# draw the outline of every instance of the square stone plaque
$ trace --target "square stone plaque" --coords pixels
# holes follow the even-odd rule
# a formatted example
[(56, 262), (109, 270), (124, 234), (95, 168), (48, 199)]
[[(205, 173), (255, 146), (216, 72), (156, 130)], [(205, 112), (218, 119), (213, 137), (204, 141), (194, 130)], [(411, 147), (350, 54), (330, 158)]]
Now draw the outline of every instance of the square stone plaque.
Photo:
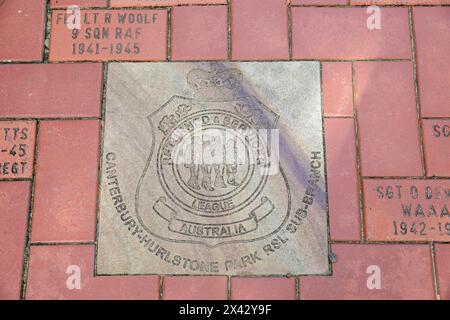
[(321, 105), (320, 66), (318, 62), (225, 62), (171, 63), (111, 63), (108, 68), (107, 91), (101, 173), (101, 189), (96, 266), (96, 274), (159, 274), (284, 275), (329, 274), (328, 251), (327, 203)]

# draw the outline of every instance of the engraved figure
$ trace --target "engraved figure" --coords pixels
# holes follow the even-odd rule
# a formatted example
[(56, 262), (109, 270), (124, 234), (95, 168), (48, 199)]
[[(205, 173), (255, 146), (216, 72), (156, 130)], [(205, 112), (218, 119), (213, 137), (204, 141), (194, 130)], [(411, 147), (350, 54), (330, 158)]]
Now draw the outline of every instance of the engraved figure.
[(209, 191), (213, 191), (214, 189), (212, 186), (212, 176), (211, 178), (212, 172), (212, 166), (210, 165), (201, 165), (202, 172), (203, 176), (202, 181), (202, 186), (205, 190)]
[(240, 183), (236, 182), (236, 177), (238, 166), (237, 164), (228, 164), (227, 166), (226, 164), (227, 182), (228, 184), (234, 186), (239, 186), (239, 184)]
[(214, 187), (219, 188), (227, 188), (227, 186), (225, 183), (224, 178), (225, 166), (221, 164), (215, 164), (217, 165), (213, 165), (215, 173), (215, 176)]
[(190, 187), (197, 190), (201, 189), (198, 183), (199, 171), (199, 165), (193, 164), (185, 164), (185, 168), (189, 168), (190, 175), (187, 183), (189, 187)]

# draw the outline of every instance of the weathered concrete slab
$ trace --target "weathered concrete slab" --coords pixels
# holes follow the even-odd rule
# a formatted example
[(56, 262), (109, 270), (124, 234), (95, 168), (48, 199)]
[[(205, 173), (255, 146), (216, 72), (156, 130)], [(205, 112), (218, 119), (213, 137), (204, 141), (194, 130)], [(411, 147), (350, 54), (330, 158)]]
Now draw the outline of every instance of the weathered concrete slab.
[(329, 273), (328, 256), (327, 205), (325, 185), (320, 86), (320, 65), (314, 62), (278, 62), (206, 63), (113, 63), (109, 65), (101, 175), (101, 191), (96, 268), (97, 274), (214, 274), (247, 275), (325, 274)]

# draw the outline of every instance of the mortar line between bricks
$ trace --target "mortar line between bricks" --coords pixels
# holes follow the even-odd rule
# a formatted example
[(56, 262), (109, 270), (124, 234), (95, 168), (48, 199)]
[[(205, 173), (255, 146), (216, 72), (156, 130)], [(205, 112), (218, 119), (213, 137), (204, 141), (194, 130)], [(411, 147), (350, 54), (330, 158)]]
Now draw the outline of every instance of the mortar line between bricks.
[[(188, 275), (187, 276), (195, 278), (196, 277), (225, 277), (228, 275), (219, 274), (221, 275), (214, 274), (208, 273), (210, 274), (186, 274)], [(185, 277), (186, 275), (184, 274), (164, 274), (165, 276), (174, 278), (181, 277)]]
[[(92, 10), (107, 11), (116, 11), (131, 10), (146, 11), (151, 10), (166, 11), (169, 7), (173, 7), (171, 6), (160, 6), (158, 7), (131, 7), (123, 8), (113, 7), (109, 8), (105, 7), (80, 7), (81, 12), (82, 11)], [(56, 11), (60, 11), (64, 12), (68, 9), (66, 8), (50, 8), (50, 12)]]
[[(252, 59), (222, 60), (211, 60), (205, 59), (200, 62), (228, 62), (231, 60), (234, 62), (287, 62), (291, 61), (300, 62), (409, 62), (413, 60), (409, 59), (385, 59), (381, 58), (369, 59), (297, 59), (293, 58), (292, 60), (286, 59), (278, 59), (266, 60), (256, 59), (250, 60)], [(142, 64), (155, 63), (159, 63), (167, 61), (167, 59), (149, 60), (142, 61), (132, 60), (103, 60), (83, 60), (49, 61), (45, 63), (56, 65), (59, 64), (70, 64), (93, 63), (133, 63), (137, 64), (144, 63)], [(43, 64), (43, 61), (11, 61), (1, 60), (0, 65), (10, 65), (39, 64)], [(178, 60), (175, 62), (199, 62), (199, 60)]]
[(295, 299), (297, 300), (300, 300), (300, 277), (295, 277), (295, 289), (296, 295)]
[(420, 152), (422, 168), (422, 175), (427, 177), (426, 162), (424, 151), (424, 145), (423, 130), (421, 116), (421, 109), (419, 87), (417, 73), (416, 51), (415, 36), (414, 29), (413, 12), (411, 7), (409, 7), (408, 10), (410, 36), (411, 52), (412, 56), (413, 72), (413, 79), (415, 95), (416, 107), (417, 116), (418, 136), (420, 148)]
[(50, 0), (47, 0), (46, 7), (46, 14), (44, 34), (44, 47), (43, 58), (42, 63), (46, 64), (49, 63), (50, 46), (51, 38), (51, 33), (52, 17), (52, 13), (51, 9)]
[(49, 41), (48, 41), (50, 33), (49, 26), (51, 23), (50, 2), (50, 0), (46, 0), (45, 9), (45, 14), (43, 30), (43, 48), (41, 60), (42, 61), (39, 62), (44, 63), (48, 62), (49, 44)]
[(227, 60), (230, 61), (232, 60), (232, 34), (231, 30), (232, 26), (231, 9), (231, 0), (227, 0)]
[[(77, 6), (81, 9), (79, 10), (105, 10), (114, 9), (107, 6), (103, 7), (99, 6)], [(68, 5), (67, 7), (50, 7), (50, 11), (65, 11), (68, 9)]]
[[(261, 274), (247, 274), (243, 275), (227, 275), (233, 279), (238, 278), (244, 278), (242, 279), (249, 278), (268, 278), (285, 279), (289, 279), (297, 277), (304, 276), (304, 274)], [(316, 275), (325, 276), (330, 274), (316, 274)], [(222, 274), (216, 274), (213, 276), (222, 276)]]
[(225, 299), (230, 300), (231, 300), (231, 276), (227, 276), (227, 298)]
[[(106, 277), (123, 276), (157, 276), (158, 278), (159, 283), (161, 281), (160, 277), (164, 276), (165, 277), (196, 277), (215, 276), (227, 276), (224, 274), (213, 274), (215, 275), (207, 274), (194, 274), (196, 275), (190, 274), (169, 274), (163, 273), (165, 274), (159, 273), (153, 273), (149, 272), (151, 273), (121, 273), (101, 274), (97, 274), (96, 276)], [(159, 284), (158, 286), (158, 293), (159, 291)]]
[[(411, 61), (411, 59), (399, 58), (381, 58), (353, 59), (297, 59), (293, 58), (292, 61), (301, 61), (299, 62), (306, 61), (310, 61), (331, 62), (380, 62), (400, 62)], [(287, 61), (285, 60), (278, 60), (281, 61)]]
[[(170, 277), (176, 277), (180, 276), (191, 277), (202, 276), (200, 277), (211, 276), (225, 276), (223, 277), (229, 276), (233, 278), (290, 278), (307, 276), (307, 274), (260, 274), (248, 275), (250, 274), (242, 275), (232, 275), (224, 273), (213, 273), (215, 274), (207, 273), (199, 273), (194, 275), (191, 273), (175, 273), (177, 274), (169, 273), (158, 273), (151, 272), (147, 273), (124, 273), (102, 274), (100, 273), (95, 276), (105, 277), (106, 276), (147, 276)], [(312, 276), (330, 276), (330, 273), (319, 273)]]
[(354, 119), (354, 117), (352, 116), (344, 116), (336, 115), (338, 116), (330, 115), (324, 115), (324, 118), (327, 119)]
[(450, 176), (400, 176), (384, 176), (380, 177), (376, 176), (365, 176), (361, 177), (364, 179), (381, 180), (443, 180), (450, 179)]
[[(421, 241), (417, 240), (399, 240), (393, 241), (371, 240), (367, 240), (363, 243), (357, 240), (332, 240), (332, 244), (334, 245), (339, 244), (343, 244), (370, 245), (428, 245), (431, 243), (435, 243), (431, 240), (425, 240)], [(450, 241), (444, 242), (440, 241), (442, 242), (435, 242), (437, 243), (441, 243), (446, 244), (450, 243)]]
[(432, 266), (433, 280), (434, 287), (435, 291), (435, 295), (437, 300), (440, 300), (440, 290), (438, 281), (437, 277), (436, 262), (435, 248), (434, 243), (431, 243), (430, 246), (430, 250)]
[(31, 182), (32, 180), (32, 178), (0, 178), (0, 182)]
[(422, 120), (450, 120), (450, 117), (421, 117)]
[(167, 62), (170, 62), (172, 59), (172, 7), (169, 7), (167, 10), (167, 49), (166, 47), (167, 53)]
[(159, 300), (163, 300), (164, 298), (164, 276), (160, 275), (159, 278)]
[(31, 243), (32, 224), (34, 208), (34, 204), (36, 183), (37, 168), (38, 150), (40, 123), (39, 121), (36, 121), (35, 138), (33, 168), (32, 180), (30, 185), (29, 209), (28, 214), (27, 229), (24, 252), (23, 262), (22, 279), (20, 291), (20, 300), (25, 300), (26, 296), (27, 284), (29, 267), (29, 263)]
[(98, 248), (99, 230), (101, 194), (102, 176), (102, 172), (104, 144), (105, 125), (106, 103), (107, 82), (108, 70), (109, 66), (108, 63), (104, 63), (103, 66), (102, 91), (101, 94), (101, 118), (99, 131), (99, 146), (97, 176), (97, 187), (96, 210), (95, 237), (94, 264), (94, 272), (93, 276), (95, 277), (97, 274), (97, 264)]
[(82, 246), (95, 245), (95, 241), (75, 241), (73, 242), (33, 242), (29, 245), (34, 246)]
[[(369, 4), (351, 4), (337, 5), (333, 5), (307, 4), (299, 4), (295, 5), (291, 5), (291, 7), (296, 8), (365, 8), (371, 5)], [(424, 4), (416, 4), (418, 5), (410, 4), (375, 4), (379, 7), (384, 8), (396, 8), (419, 7), (450, 7), (450, 4), (428, 4), (430, 5)]]
[(293, 58), (292, 33), (292, 13), (290, 1), (288, 1), (287, 4), (287, 18), (288, 38), (288, 52), (289, 60), (292, 60)]
[(101, 120), (101, 117), (52, 117), (46, 118), (26, 117), (1, 117), (0, 115), (0, 121), (52, 121), (72, 121), (93, 120)]
[[(129, 6), (113, 7), (107, 4), (107, 7), (97, 6), (79, 6), (81, 10), (142, 10), (161, 9), (165, 9), (170, 6)], [(369, 6), (369, 4), (355, 4), (333, 5), (307, 4), (291, 4), (290, 6), (294, 8), (364, 8)], [(378, 7), (387, 8), (394, 8), (417, 7), (450, 7), (450, 4), (411, 4), (407, 5), (405, 4), (377, 4)], [(173, 4), (169, 7), (192, 7), (199, 6), (197, 7), (220, 6), (226, 6), (226, 3), (213, 4)], [(50, 7), (50, 11), (63, 10), (67, 9), (67, 7), (56, 7), (54, 8)]]
[(356, 98), (356, 89), (355, 66), (353, 61), (351, 65), (352, 71), (352, 95), (353, 107), (354, 129), (354, 137), (356, 156), (356, 167), (358, 194), (359, 201), (358, 202), (359, 206), (360, 224), (360, 238), (361, 242), (365, 242), (365, 230), (363, 194), (361, 162), (361, 153), (360, 144), (359, 125), (357, 116), (358, 112), (358, 108)]
[[(324, 107), (323, 76), (323, 66), (321, 62), (319, 62), (319, 72), (320, 92), (320, 96), (322, 123), (322, 137), (323, 159), (323, 170), (324, 176), (325, 194), (325, 198), (326, 204), (325, 202), (327, 225), (326, 224), (327, 232), (327, 244), (328, 250), (327, 255), (329, 256), (331, 249), (331, 245), (330, 241), (331, 237), (330, 222), (329, 206), (328, 189), (328, 184), (327, 157), (326, 149), (325, 132), (325, 124), (324, 111)], [(332, 273), (332, 265), (328, 258), (328, 265), (329, 273)]]

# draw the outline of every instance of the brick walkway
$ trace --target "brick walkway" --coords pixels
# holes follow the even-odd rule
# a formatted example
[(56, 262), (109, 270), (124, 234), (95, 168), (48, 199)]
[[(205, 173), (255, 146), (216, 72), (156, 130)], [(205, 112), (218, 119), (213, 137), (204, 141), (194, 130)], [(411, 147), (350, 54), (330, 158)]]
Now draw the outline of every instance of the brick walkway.
[[(198, 299), (450, 299), (450, 0), (290, 0), (219, 0), (160, 0), (156, 8), (138, 6), (152, 1), (126, 0), (6, 0), (0, 7), (0, 238), (0, 299), (83, 298)], [(333, 276), (316, 277), (256, 278), (213, 276), (116, 276), (94, 277), (99, 154), (101, 140), (103, 87), (109, 61), (264, 60), (317, 60), (321, 62), (329, 203), (329, 213)], [(147, 12), (154, 26), (141, 32), (142, 40), (139, 47), (118, 46), (105, 40), (106, 50), (92, 46), (71, 45), (72, 34), (64, 31), (64, 8), (74, 2), (81, 6), (84, 24), (95, 23), (94, 18), (112, 12)], [(381, 29), (369, 30), (366, 23), (368, 16), (365, 5), (380, 4)], [(69, 266), (80, 266), (82, 273), (82, 290), (69, 290), (66, 282), (71, 272)], [(137, 34), (122, 34), (123, 39), (132, 38)], [(380, 288), (373, 278), (380, 273)], [(92, 39), (102, 35), (92, 30)], [(196, 6), (183, 6), (190, 1)]]

